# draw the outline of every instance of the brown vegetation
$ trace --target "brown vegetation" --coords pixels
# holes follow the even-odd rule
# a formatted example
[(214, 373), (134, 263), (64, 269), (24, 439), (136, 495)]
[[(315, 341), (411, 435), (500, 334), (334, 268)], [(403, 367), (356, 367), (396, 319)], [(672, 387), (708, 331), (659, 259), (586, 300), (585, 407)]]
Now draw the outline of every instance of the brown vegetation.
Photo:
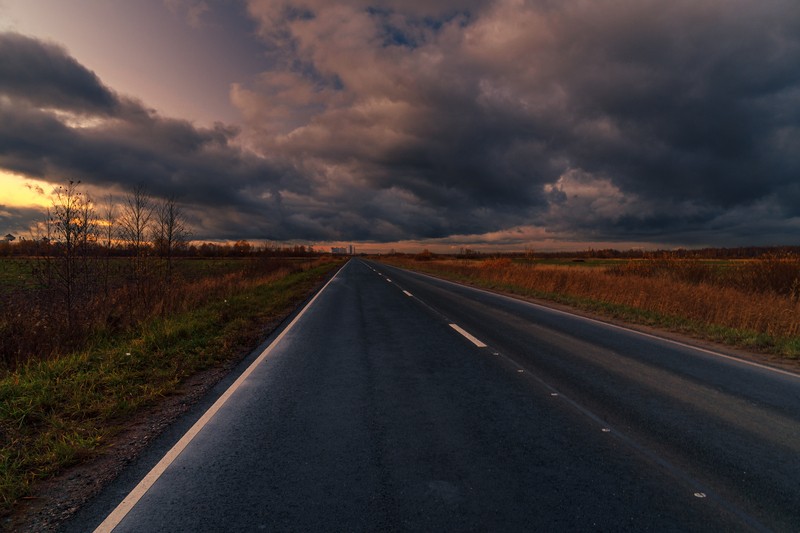
[(142, 410), (153, 409), (168, 397), (180, 393), (183, 383), (198, 372), (232, 363), (263, 341), (267, 333), (301, 301), (306, 298), (341, 261), (320, 258), (293, 262), (268, 259), (261, 266), (249, 261), (199, 261), (204, 273), (183, 275), (185, 290), (168, 315), (162, 316), (157, 310), (136, 325), (114, 333), (99, 331), (83, 347), (67, 353), (61, 348), (50, 359), (32, 358), (0, 374), (0, 521), (20, 498), (30, 493), (36, 483), (58, 473), (66, 466), (81, 462), (114, 443), (116, 437)]
[[(158, 202), (137, 187), (118, 205), (109, 197), (99, 218), (91, 199), (81, 190), (79, 182), (70, 182), (57, 190), (46, 220), (40, 225), (38, 237), (30, 239), (6, 239), (0, 243), (0, 254), (15, 258), (2, 260), (4, 268), (19, 273), (14, 284), (0, 278), (0, 371), (34, 360), (48, 359), (84, 346), (91, 338), (118, 334), (153, 316), (170, 316), (246, 283), (262, 280), (276, 271), (289, 271), (294, 268), (289, 256), (313, 257), (313, 252), (305, 247), (257, 249), (244, 240), (231, 245), (217, 244), (190, 245), (184, 214), (174, 197)], [(177, 258), (192, 257), (240, 257), (239, 261), (225, 263), (225, 268), (206, 272), (195, 262)]]
[(79, 183), (71, 182), (56, 193), (52, 206), (35, 239), (17, 239), (9, 234), (0, 244), (0, 293), (0, 518), (39, 481), (94, 455), (114, 438), (136, 414), (155, 406), (197, 372), (231, 363), (257, 346), (274, 325), (304, 299), (341, 260), (322, 257), (302, 245), (289, 248), (256, 247), (243, 240), (232, 245), (208, 243), (197, 246), (190, 244), (181, 208), (174, 199), (157, 201), (138, 188), (117, 204), (109, 197), (99, 218), (91, 199), (80, 190)]
[(392, 258), (389, 262), (492, 288), (580, 305), (614, 315), (621, 312), (627, 317), (685, 330), (725, 331), (720, 340), (768, 349), (792, 356), (800, 355), (800, 257), (789, 253), (772, 252), (754, 260), (720, 261), (681, 258), (678, 254), (660, 253), (641, 259), (622, 260), (609, 265), (595, 266), (588, 263), (558, 265), (506, 258), (467, 260), (436, 258), (421, 262), (405, 258)]

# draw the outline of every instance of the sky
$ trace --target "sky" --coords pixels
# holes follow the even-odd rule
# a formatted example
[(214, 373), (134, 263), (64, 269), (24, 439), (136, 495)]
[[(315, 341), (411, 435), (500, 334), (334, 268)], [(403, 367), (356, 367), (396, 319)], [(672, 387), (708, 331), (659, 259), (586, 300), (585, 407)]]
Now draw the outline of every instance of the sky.
[(78, 179), (93, 198), (122, 197), (138, 185), (157, 198), (176, 196), (184, 207), (196, 240), (302, 241), (324, 247), (353, 242), (365, 249), (493, 250), (798, 245), (800, 229), (800, 4), (795, 0), (349, 0), (0, 0), (0, 234), (27, 235), (46, 207), (53, 187)]

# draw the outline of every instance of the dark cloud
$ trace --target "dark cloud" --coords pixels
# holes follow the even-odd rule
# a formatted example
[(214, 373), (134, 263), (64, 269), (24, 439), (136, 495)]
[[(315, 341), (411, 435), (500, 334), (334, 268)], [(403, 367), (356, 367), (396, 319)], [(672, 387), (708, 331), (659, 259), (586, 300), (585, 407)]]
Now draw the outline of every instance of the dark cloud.
[[(518, 243), (527, 238), (717, 245), (775, 243), (791, 239), (800, 215), (800, 8), (793, 0), (564, 1), (330, 2), (323, 0), (249, 0), (248, 6), (273, 67), (247, 82), (232, 85), (231, 98), (243, 116), (242, 129), (204, 128), (159, 116), (133, 101), (115, 95), (59, 48), (27, 39), (28, 55), (51, 54), (61, 77), (45, 72), (50, 89), (27, 97), (21, 82), (0, 87), (8, 97), (0, 107), (0, 166), (35, 176), (82, 176), (94, 183), (121, 186), (144, 181), (156, 194), (180, 193), (193, 208), (197, 227), (208, 236), (390, 241), (414, 239), (481, 239), (499, 244)], [(95, 124), (76, 125), (50, 107), (98, 118)], [(71, 79), (84, 79), (100, 92), (74, 89)]]
[(229, 143), (236, 133), (221, 126), (213, 129), (196, 128), (187, 122), (162, 118), (140, 110), (135, 117), (121, 115), (88, 127), (70, 127), (50, 112), (0, 102), (0, 166), (13, 171), (51, 180), (81, 179), (96, 185), (116, 185), (124, 188), (141, 183), (156, 195), (178, 194), (195, 203), (231, 206), (248, 203), (251, 199), (241, 194), (246, 186), (268, 186), (271, 180), (277, 180), (275, 171), (261, 159), (245, 153)]
[(0, 204), (0, 227), (2, 230), (1, 238), (10, 233), (12, 235), (18, 238), (23, 237), (27, 239), (39, 237), (34, 228), (35, 224), (46, 221), (46, 213), (44, 209), (29, 207), (10, 206)]
[[(798, 209), (798, 114), (800, 99), (800, 7), (789, 1), (746, 2), (700, 1), (500, 2), (458, 3), (434, 7), (394, 4), (373, 8), (362, 2), (272, 2), (252, 0), (251, 11), (260, 18), (264, 36), (282, 35), (287, 70), (300, 75), (295, 86), (316, 86), (315, 110), (302, 124), (288, 123), (284, 132), (273, 122), (259, 139), (263, 148), (303, 162), (304, 169), (353, 183), (377, 196), (389, 190), (405, 193), (397, 205), (419, 216), (412, 222), (388, 210), (377, 210), (413, 238), (491, 232), (525, 222), (588, 238), (677, 240), (707, 231), (710, 238), (736, 240), (748, 224), (730, 224), (721, 231), (715, 226), (735, 212), (752, 223), (766, 215), (773, 222), (759, 225), (766, 232), (789, 226)], [(256, 131), (268, 108), (294, 105), (266, 87), (249, 88), (255, 95), (238, 103)], [(350, 190), (359, 203), (337, 198), (344, 208), (374, 220), (377, 215)], [(303, 7), (303, 17), (272, 16), (288, 6)], [(325, 85), (325, 79), (335, 79), (338, 86)], [(299, 62), (312, 68), (292, 69)]]
[[(0, 34), (0, 167), (18, 173), (55, 182), (78, 180), (95, 187), (110, 187), (118, 192), (129, 191), (133, 186), (142, 185), (154, 196), (176, 195), (201, 213), (204, 206), (215, 208), (223, 215), (223, 208), (263, 217), (263, 207), (257, 196), (275, 189), (292, 173), (236, 146), (238, 129), (219, 124), (212, 128), (200, 128), (186, 121), (162, 117), (133, 100), (117, 96), (101, 84), (97, 78), (68, 55), (64, 49), (14, 34)], [(261, 229), (271, 230), (265, 223)]]
[(112, 91), (103, 85), (95, 74), (81, 65), (60, 46), (43, 42), (15, 33), (0, 33), (0, 94), (4, 94), (16, 100), (28, 102), (34, 105), (79, 112), (112, 113), (117, 106), (117, 98)]

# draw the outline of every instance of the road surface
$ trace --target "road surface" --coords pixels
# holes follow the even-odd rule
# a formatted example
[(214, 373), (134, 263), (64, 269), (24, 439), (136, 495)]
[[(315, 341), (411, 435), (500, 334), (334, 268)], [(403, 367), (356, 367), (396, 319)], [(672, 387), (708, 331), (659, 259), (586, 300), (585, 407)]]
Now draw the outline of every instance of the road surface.
[(648, 335), (360, 259), (352, 259), (204, 415), (195, 412), (180, 433), (194, 425), (187, 435), (169, 434), (63, 530), (67, 531), (183, 531), (611, 531), (630, 530), (679, 531), (800, 530), (800, 377)]

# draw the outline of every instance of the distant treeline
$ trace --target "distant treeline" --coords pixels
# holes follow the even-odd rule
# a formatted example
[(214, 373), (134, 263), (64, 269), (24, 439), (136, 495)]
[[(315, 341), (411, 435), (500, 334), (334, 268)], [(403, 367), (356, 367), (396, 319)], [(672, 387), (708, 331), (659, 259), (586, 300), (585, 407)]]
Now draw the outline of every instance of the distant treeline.
[(579, 251), (544, 252), (530, 249), (522, 252), (483, 252), (463, 247), (458, 253), (450, 254), (439, 254), (433, 253), (426, 249), (417, 254), (395, 253), (389, 254), (398, 257), (413, 257), (419, 260), (428, 260), (437, 257), (455, 257), (461, 259), (501, 258), (556, 259), (655, 259), (659, 258), (694, 259), (754, 259), (778, 256), (800, 256), (800, 246), (784, 246), (764, 247), (751, 246), (747, 247), (687, 249), (683, 248), (650, 250), (634, 249), (625, 250), (607, 249), (590, 249)]
[[(322, 254), (311, 246), (301, 245), (284, 245), (268, 243), (253, 243), (247, 240), (240, 240), (232, 243), (195, 242), (182, 243), (174, 248), (172, 252), (173, 257), (200, 258), (225, 257), (305, 257), (316, 256)], [(0, 240), (0, 257), (23, 257), (54, 256), (60, 253), (63, 243), (45, 238), (28, 238), (22, 237), (12, 241), (7, 238)], [(151, 242), (145, 242), (138, 249), (127, 243), (117, 242), (109, 244), (94, 241), (87, 244), (84, 254), (92, 256), (132, 257), (144, 253), (145, 255), (158, 256), (160, 251), (157, 245)]]

